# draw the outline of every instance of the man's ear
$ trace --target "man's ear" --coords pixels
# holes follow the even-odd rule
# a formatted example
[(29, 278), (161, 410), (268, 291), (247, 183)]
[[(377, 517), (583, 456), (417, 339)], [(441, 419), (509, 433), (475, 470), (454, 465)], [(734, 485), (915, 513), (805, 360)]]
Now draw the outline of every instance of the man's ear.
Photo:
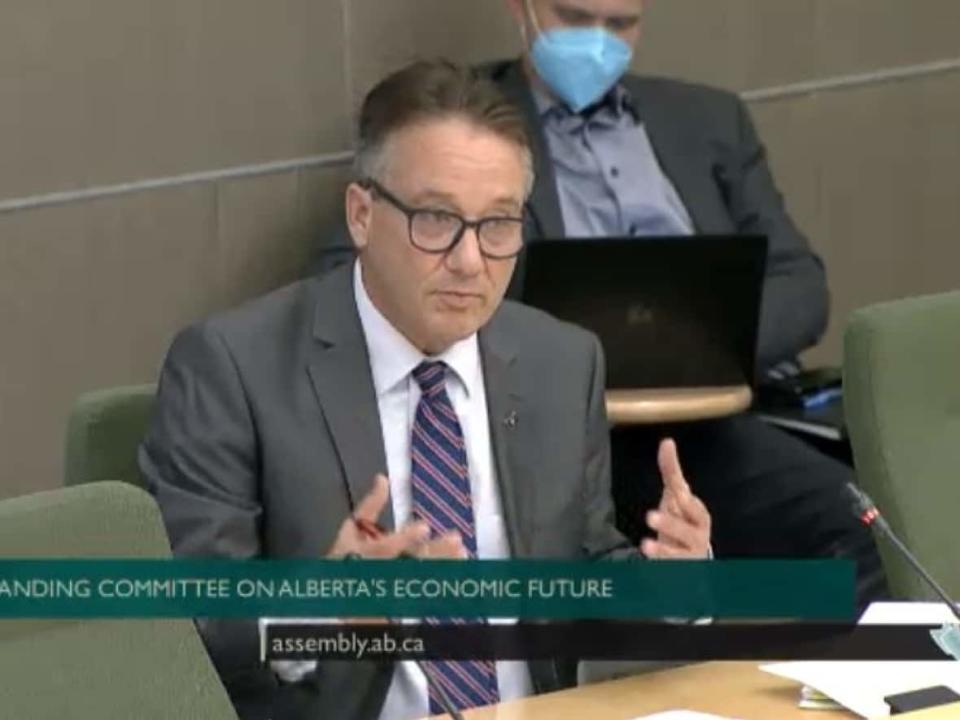
[(345, 211), (346, 221), (354, 246), (359, 251), (367, 247), (372, 219), (372, 198), (370, 192), (354, 181), (348, 185), (345, 195)]

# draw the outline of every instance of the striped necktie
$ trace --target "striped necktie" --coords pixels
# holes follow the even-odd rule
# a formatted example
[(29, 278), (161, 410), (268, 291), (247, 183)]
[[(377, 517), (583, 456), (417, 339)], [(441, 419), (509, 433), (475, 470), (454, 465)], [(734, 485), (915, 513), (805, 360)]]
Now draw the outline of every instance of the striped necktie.
[[(477, 558), (477, 542), (465, 445), (462, 430), (445, 388), (447, 366), (442, 362), (423, 362), (412, 373), (421, 390), (421, 396), (414, 419), (411, 443), (412, 466), (411, 477), (413, 514), (428, 523), (434, 535), (454, 530), (459, 531), (470, 558)], [(496, 703), (499, 699), (495, 665), (492, 661), (435, 661), (427, 663), (430, 711), (432, 715), (443, 713), (444, 709), (439, 700), (436, 685), (440, 685), (448, 698), (459, 710)], [(438, 622), (428, 618), (426, 622)], [(454, 619), (449, 622), (464, 622)]]

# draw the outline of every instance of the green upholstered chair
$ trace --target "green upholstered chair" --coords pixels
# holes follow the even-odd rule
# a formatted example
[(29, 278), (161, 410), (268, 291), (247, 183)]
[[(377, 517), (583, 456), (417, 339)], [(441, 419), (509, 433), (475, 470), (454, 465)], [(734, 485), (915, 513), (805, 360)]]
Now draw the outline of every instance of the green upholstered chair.
[[(100, 720), (181, 720), (189, 717), (210, 720), (236, 720), (236, 714), (191, 620), (0, 620), (0, 716), (12, 718), (88, 718)], [(23, 558), (170, 557), (170, 549), (158, 508), (147, 492), (124, 483), (108, 482), (59, 489), (0, 502), (0, 558)]]
[[(960, 537), (960, 292), (884, 303), (855, 312), (846, 331), (844, 368), (845, 409), (860, 484), (873, 498), (893, 528), (952, 596), (960, 596), (960, 563), (956, 551)], [(935, 598), (886, 540), (878, 539), (893, 594), (906, 598)]]
[(143, 484), (137, 465), (137, 449), (147, 429), (154, 402), (156, 387), (151, 384), (109, 388), (84, 394), (77, 400), (68, 422), (66, 444), (65, 469), (65, 484), (69, 486), (105, 480), (119, 480), (142, 486)]

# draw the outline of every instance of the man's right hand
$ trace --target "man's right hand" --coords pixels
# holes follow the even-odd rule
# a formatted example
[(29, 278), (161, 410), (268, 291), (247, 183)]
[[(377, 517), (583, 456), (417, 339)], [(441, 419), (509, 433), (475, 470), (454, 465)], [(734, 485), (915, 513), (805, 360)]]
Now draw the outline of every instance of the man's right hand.
[(352, 517), (345, 520), (341, 526), (334, 544), (327, 553), (327, 558), (341, 558), (348, 555), (374, 559), (390, 559), (405, 555), (423, 559), (463, 559), (468, 556), (459, 533), (454, 531), (431, 538), (429, 525), (421, 520), (408, 523), (398, 530), (373, 538), (366, 537), (358, 527), (355, 518), (375, 525), (389, 502), (389, 482), (385, 475), (379, 474), (374, 478), (373, 488), (356, 506)]

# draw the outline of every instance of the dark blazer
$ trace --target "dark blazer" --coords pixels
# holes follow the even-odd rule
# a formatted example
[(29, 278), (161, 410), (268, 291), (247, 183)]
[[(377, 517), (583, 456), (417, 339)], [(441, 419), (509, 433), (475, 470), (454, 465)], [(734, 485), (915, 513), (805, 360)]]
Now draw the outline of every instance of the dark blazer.
[[(769, 254), (759, 332), (757, 367), (760, 372), (785, 360), (792, 360), (819, 340), (827, 325), (829, 298), (824, 267), (786, 211), (746, 107), (735, 94), (699, 85), (631, 75), (621, 81), (632, 97), (663, 171), (672, 181), (691, 216), (696, 232), (710, 234), (760, 234), (769, 237)], [(502, 61), (483, 68), (522, 110), (527, 122), (534, 157), (536, 181), (529, 204), (534, 220), (531, 230), (533, 237), (564, 238), (565, 232), (553, 166), (528, 81), (519, 61)], [(342, 228), (338, 237), (324, 249), (319, 266), (325, 270), (353, 256), (348, 234)], [(518, 298), (522, 292), (523, 266), (522, 257), (510, 289), (510, 297)]]
[[(176, 555), (183, 556), (308, 558), (323, 556), (355, 503), (368, 492), (374, 474), (387, 471), (379, 417), (367, 350), (353, 295), (351, 266), (346, 265), (320, 278), (307, 279), (188, 329), (176, 337), (163, 368), (153, 422), (140, 451), (140, 467), (160, 505)], [(634, 552), (613, 526), (602, 352), (594, 335), (507, 300), (479, 334), (497, 475), (512, 555), (519, 558), (584, 558)], [(392, 665), (385, 663), (326, 663), (302, 682), (284, 686), (259, 665), (255, 623), (206, 621), (199, 624), (207, 646), (244, 718), (377, 718), (391, 679)], [(530, 671), (537, 691), (553, 690), (573, 682), (572, 667), (534, 661)], [(383, 524), (393, 526), (389, 511)], [(503, 422), (515, 412), (517, 422)]]

